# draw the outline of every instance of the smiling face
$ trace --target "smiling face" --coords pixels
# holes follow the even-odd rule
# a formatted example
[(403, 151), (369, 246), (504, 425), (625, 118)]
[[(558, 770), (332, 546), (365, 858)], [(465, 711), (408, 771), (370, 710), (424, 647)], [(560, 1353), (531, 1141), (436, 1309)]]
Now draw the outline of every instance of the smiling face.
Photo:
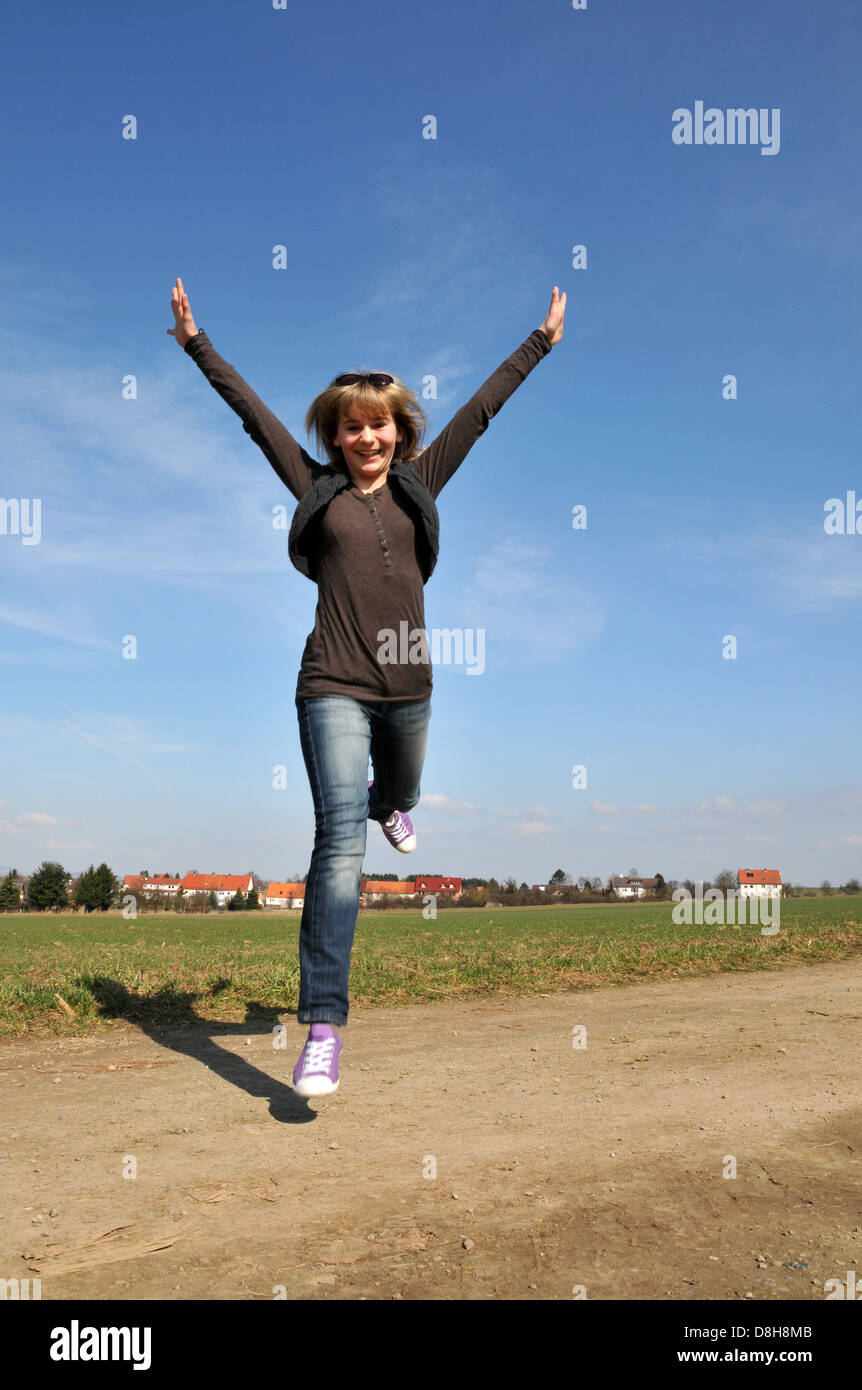
[(367, 413), (355, 405), (346, 416), (342, 416), (334, 444), (340, 447), (352, 478), (355, 485), (365, 490), (384, 479), (393, 457), (396, 445), (403, 437), (403, 431), (397, 427), (391, 413)]

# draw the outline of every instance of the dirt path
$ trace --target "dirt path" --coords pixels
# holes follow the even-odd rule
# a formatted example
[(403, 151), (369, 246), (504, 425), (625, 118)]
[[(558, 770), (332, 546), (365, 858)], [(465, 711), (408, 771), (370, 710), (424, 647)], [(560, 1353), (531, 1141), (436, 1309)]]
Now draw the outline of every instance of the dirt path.
[[(862, 961), (544, 997), (353, 1012), (346, 1034), (341, 1088), (332, 1099), (303, 1103), (286, 1085), (305, 1033), (289, 1019), (285, 1052), (252, 1025), (213, 1026), (207, 1033), (166, 1032), (152, 1038), (124, 1025), (107, 1038), (0, 1041), (0, 1277), (40, 1275), (45, 1299), (271, 1299), (280, 1285), (288, 1298), (571, 1299), (576, 1285), (591, 1299), (824, 1299), (825, 1280), (843, 1277), (859, 1258), (862, 1130), (859, 1075)], [(573, 1047), (573, 1027), (586, 1026), (586, 1047)]]

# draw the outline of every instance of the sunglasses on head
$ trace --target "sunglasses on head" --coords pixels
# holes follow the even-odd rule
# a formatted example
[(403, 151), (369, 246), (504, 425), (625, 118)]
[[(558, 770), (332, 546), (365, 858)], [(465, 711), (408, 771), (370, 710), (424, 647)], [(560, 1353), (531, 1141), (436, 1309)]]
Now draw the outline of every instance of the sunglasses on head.
[(377, 389), (381, 389), (386, 386), (393, 383), (394, 379), (391, 375), (380, 373), (361, 374), (357, 373), (347, 373), (337, 377), (333, 384), (337, 386), (345, 386), (352, 385), (362, 382), (367, 382)]

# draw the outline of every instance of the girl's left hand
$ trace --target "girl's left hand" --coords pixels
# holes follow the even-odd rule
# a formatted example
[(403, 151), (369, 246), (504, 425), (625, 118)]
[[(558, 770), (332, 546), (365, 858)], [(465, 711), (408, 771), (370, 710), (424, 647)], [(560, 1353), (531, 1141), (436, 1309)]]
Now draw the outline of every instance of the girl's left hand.
[(561, 339), (563, 332), (563, 325), (567, 296), (564, 292), (560, 298), (558, 287), (554, 286), (549, 310), (545, 320), (540, 327), (544, 330), (553, 346)]

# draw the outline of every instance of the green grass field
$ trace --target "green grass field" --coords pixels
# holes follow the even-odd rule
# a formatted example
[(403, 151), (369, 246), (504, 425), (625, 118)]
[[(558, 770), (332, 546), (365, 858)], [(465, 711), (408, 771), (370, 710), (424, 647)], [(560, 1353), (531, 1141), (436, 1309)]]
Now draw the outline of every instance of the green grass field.
[[(671, 904), (441, 910), (435, 920), (424, 920), (420, 909), (361, 913), (357, 925), (351, 977), (351, 1001), (364, 1006), (388, 1006), (495, 995), (499, 997), (589, 989), (632, 981), (761, 969), (850, 958), (862, 948), (862, 896), (788, 900), (782, 907), (779, 934), (764, 937), (759, 926), (674, 925)], [(127, 921), (119, 914), (0, 915), (3, 970), (0, 985), (0, 1036), (42, 1033), (73, 1035), (105, 1029), (121, 1018), (145, 1028), (255, 1019), (273, 1022), (296, 1009), (299, 983), (298, 944), (299, 916), (251, 913), (198, 916), (159, 914)], [(55, 997), (58, 993), (75, 1013), (69, 1017)]]

